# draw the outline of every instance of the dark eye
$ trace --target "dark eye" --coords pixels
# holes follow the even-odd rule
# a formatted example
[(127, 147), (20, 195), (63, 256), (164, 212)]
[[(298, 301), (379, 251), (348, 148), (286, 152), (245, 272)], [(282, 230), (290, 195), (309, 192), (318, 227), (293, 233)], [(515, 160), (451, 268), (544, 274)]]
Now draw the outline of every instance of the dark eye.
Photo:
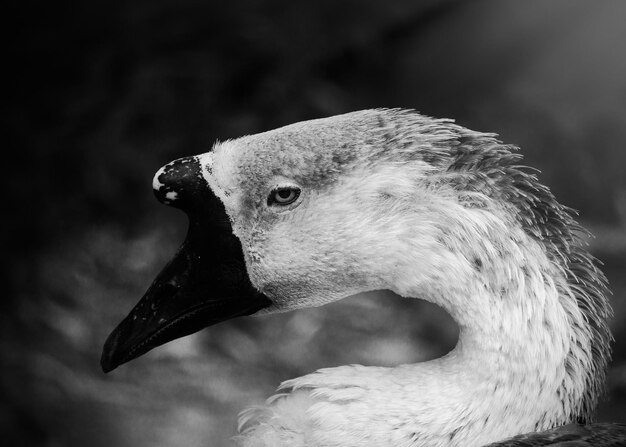
[(268, 205), (289, 205), (297, 200), (301, 192), (299, 188), (295, 187), (280, 187), (273, 190), (270, 194), (268, 198)]

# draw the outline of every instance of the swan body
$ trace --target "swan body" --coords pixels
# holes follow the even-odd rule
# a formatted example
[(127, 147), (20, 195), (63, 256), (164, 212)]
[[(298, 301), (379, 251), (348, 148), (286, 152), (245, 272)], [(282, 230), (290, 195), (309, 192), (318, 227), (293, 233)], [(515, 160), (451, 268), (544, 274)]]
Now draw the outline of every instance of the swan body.
[[(571, 215), (537, 179), (533, 171), (522, 166), (515, 147), (501, 143), (495, 135), (471, 131), (446, 120), (429, 118), (409, 110), (377, 109), (303, 122), (260, 134), (217, 143), (211, 152), (169, 163), (155, 175), (154, 188), (159, 200), (185, 210), (190, 215), (190, 232), (177, 257), (164, 270), (142, 300), (108, 340), (102, 360), (106, 371), (164, 342), (224, 319), (244, 314), (281, 312), (326, 304), (363, 291), (389, 289), (406, 298), (424, 298), (446, 309), (459, 325), (459, 342), (448, 355), (431, 361), (389, 368), (355, 365), (324, 369), (280, 384), (280, 392), (261, 406), (244, 411), (240, 418), (238, 442), (244, 446), (399, 446), (478, 446), (575, 422), (589, 423), (604, 384), (610, 337), (607, 321), (611, 315), (605, 279), (581, 241), (584, 234)], [(195, 298), (211, 290), (206, 284), (198, 288), (193, 284), (225, 265), (229, 265), (228, 281), (241, 274), (246, 287), (224, 286), (218, 301)], [(223, 230), (225, 224), (229, 232), (217, 250), (233, 249), (237, 256), (207, 261), (217, 249), (206, 234)], [(169, 309), (162, 306), (163, 296), (184, 296), (191, 302)], [(624, 427), (616, 439), (626, 439)]]

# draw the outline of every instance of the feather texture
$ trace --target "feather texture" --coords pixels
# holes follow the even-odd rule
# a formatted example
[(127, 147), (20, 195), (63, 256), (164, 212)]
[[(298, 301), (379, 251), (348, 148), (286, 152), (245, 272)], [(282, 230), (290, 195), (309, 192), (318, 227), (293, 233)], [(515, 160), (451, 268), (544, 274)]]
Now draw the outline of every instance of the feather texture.
[(541, 432), (524, 434), (516, 436), (508, 440), (490, 444), (485, 447), (537, 447), (541, 446), (564, 447), (621, 447), (626, 445), (626, 424), (596, 423), (589, 425), (572, 424)]
[[(495, 135), (467, 130), (450, 120), (429, 118), (410, 110), (378, 109), (294, 124), (280, 129), (216, 144), (213, 151), (199, 156), (208, 185), (222, 201), (242, 244), (250, 280), (273, 301), (267, 313), (321, 305), (361, 291), (386, 288), (406, 297), (422, 297), (444, 307), (460, 325), (459, 345), (446, 357), (422, 364), (380, 369), (356, 365), (326, 369), (282, 383), (279, 395), (241, 414), (239, 442), (246, 446), (459, 446), (484, 444), (525, 432), (541, 432), (517, 437), (493, 446), (568, 445), (577, 436), (592, 445), (614, 445), (625, 440), (624, 426), (590, 425), (543, 431), (563, 424), (592, 422), (594, 409), (603, 391), (611, 338), (607, 322), (611, 315), (606, 279), (584, 245), (585, 230), (576, 223), (573, 211), (560, 204), (531, 168), (524, 167), (516, 147), (500, 142)], [(301, 200), (289, 209), (267, 209), (265, 198), (269, 187), (282, 184), (295, 185), (303, 191)]]

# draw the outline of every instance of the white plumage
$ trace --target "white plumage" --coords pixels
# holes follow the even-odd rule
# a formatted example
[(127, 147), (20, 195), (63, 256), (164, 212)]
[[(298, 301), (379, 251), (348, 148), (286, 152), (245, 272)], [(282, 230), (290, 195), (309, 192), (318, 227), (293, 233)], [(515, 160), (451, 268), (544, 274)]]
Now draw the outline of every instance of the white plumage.
[[(262, 406), (241, 413), (239, 442), (244, 446), (291, 446), (324, 447), (390, 446), (398, 447), (483, 445), (523, 433), (540, 431), (578, 421), (588, 422), (603, 388), (610, 336), (606, 321), (610, 315), (605, 279), (581, 241), (581, 230), (570, 214), (537, 179), (532, 170), (521, 166), (516, 149), (497, 140), (495, 135), (471, 131), (446, 120), (430, 119), (410, 110), (364, 110), (325, 119), (299, 123), (276, 130), (216, 144), (212, 151), (196, 157), (205, 181), (224, 206), (245, 257), (246, 271), (254, 287), (272, 301), (259, 314), (322, 305), (362, 291), (389, 289), (404, 297), (421, 297), (445, 308), (460, 326), (459, 343), (443, 359), (392, 368), (353, 365), (326, 369), (282, 383), (279, 393)], [(286, 205), (271, 200), (278, 190), (294, 192)], [(542, 435), (515, 445), (536, 445)], [(614, 432), (613, 439), (625, 439), (623, 427)]]

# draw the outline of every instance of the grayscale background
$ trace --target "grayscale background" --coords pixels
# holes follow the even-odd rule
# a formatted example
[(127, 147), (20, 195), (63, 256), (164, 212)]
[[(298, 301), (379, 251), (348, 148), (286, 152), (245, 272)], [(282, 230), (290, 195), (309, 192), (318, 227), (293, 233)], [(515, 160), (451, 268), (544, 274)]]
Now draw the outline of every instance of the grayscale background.
[(598, 236), (590, 241), (592, 252), (603, 261), (613, 289), (615, 350), (608, 383), (609, 397), (599, 408), (599, 420), (626, 422), (626, 60), (626, 1), (582, 0), (427, 0), (265, 0), (92, 0), (82, 2), (25, 0), (4, 5), (4, 19), (14, 28), (6, 39), (3, 115), (2, 271), (6, 276), (0, 303), (0, 438), (5, 446), (226, 446), (235, 431), (237, 413), (247, 405), (261, 402), (282, 381), (323, 367), (345, 364), (390, 365), (436, 358), (455, 346), (456, 326), (444, 312), (426, 303), (369, 293), (321, 308), (268, 317), (236, 319), (167, 345), (105, 376), (98, 368), (104, 338), (136, 302), (185, 236), (186, 217), (155, 202), (150, 179), (160, 166), (176, 158), (208, 151), (214, 141), (254, 133), (297, 121), (372, 107), (408, 107), (436, 117), (449, 117), (470, 128), (499, 133), (505, 142), (517, 144), (562, 202), (580, 211), (580, 220)]

